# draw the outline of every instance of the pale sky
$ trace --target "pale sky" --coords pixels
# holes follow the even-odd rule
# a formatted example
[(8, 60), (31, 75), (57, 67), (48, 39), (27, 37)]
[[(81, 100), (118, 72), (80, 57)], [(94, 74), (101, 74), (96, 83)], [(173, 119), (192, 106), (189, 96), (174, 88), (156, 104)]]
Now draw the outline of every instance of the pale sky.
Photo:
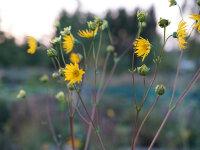
[[(2, 30), (16, 37), (19, 43), (23, 41), (25, 36), (29, 35), (33, 36), (39, 40), (48, 41), (52, 36), (55, 31), (53, 25), (58, 18), (61, 11), (65, 10), (70, 13), (74, 13), (78, 5), (78, 0), (0, 0), (0, 17), (1, 21), (0, 26)], [(156, 18), (158, 21), (160, 17), (170, 19), (171, 24), (168, 28), (168, 35), (177, 30), (178, 23), (181, 19), (178, 7), (169, 7), (169, 3), (168, 0), (80, 0), (81, 4), (81, 11), (86, 12), (88, 11), (93, 13), (99, 17), (104, 16), (104, 15), (108, 9), (115, 10), (121, 8), (125, 8), (130, 14), (134, 11), (136, 7), (146, 10), (153, 5), (155, 6), (156, 14)], [(188, 22), (188, 26), (192, 24), (192, 20), (188, 19), (188, 15), (184, 15), (184, 20)], [(181, 5), (183, 4), (183, 0), (176, 0)], [(160, 28), (156, 29), (161, 32)]]

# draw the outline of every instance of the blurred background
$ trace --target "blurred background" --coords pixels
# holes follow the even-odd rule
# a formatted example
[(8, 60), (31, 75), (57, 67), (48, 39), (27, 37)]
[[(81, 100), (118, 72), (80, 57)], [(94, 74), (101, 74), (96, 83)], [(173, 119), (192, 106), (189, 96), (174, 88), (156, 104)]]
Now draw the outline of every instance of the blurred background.
[[(51, 115), (56, 134), (64, 149), (69, 150), (67, 141), (70, 137), (69, 122), (66, 113), (66, 108), (55, 99), (55, 95), (61, 90), (59, 84), (50, 77), (54, 70), (51, 60), (47, 57), (46, 52), (39, 49), (34, 55), (26, 54), (28, 47), (26, 39), (27, 35), (33, 36), (47, 47), (50, 47), (49, 41), (58, 34), (58, 30), (53, 26), (57, 20), (61, 23), (61, 28), (71, 25), (73, 34), (78, 40), (77, 30), (87, 28), (87, 21), (93, 20), (96, 17), (102, 17), (108, 21), (111, 31), (116, 52), (120, 55), (133, 41), (136, 36), (138, 28), (137, 11), (142, 10), (148, 12), (147, 26), (142, 33), (142, 37), (148, 38), (153, 47), (156, 51), (160, 50), (163, 38), (163, 31), (157, 24), (160, 17), (171, 20), (171, 24), (167, 29), (167, 35), (172, 34), (176, 30), (181, 17), (177, 6), (169, 7), (169, 0), (142, 0), (73, 0), (41, 1), (37, 0), (33, 1), (17, 0), (0, 0), (0, 106), (0, 150), (51, 150), (55, 149), (55, 144), (49, 130), (46, 117), (45, 108), (45, 100), (47, 97), (47, 87), (38, 80), (44, 74), (49, 75), (50, 79), (48, 85)], [(110, 84), (105, 93), (99, 106), (100, 114), (101, 133), (106, 148), (110, 150), (127, 150), (130, 146), (133, 121), (135, 117), (135, 110), (133, 106), (133, 91), (131, 81), (131, 76), (128, 71), (131, 67), (131, 49), (120, 61)], [(157, 141), (155, 147), (161, 149), (200, 149), (200, 131), (199, 127), (200, 121), (200, 82), (198, 81), (185, 98), (183, 102), (174, 112), (168, 121)], [(141, 114), (140, 123), (154, 101), (156, 97), (154, 90), (156, 84), (164, 83), (167, 88), (165, 95), (160, 98), (158, 103), (147, 122), (142, 131), (138, 141), (138, 149), (148, 147), (153, 138), (165, 115), (168, 108), (180, 51), (176, 40), (170, 39), (166, 46), (164, 56), (160, 65), (158, 75)], [(187, 49), (184, 51), (180, 74), (175, 95), (175, 100), (180, 96), (189, 82), (195, 72), (200, 65), (199, 36), (196, 30), (192, 34)], [(190, 13), (198, 14), (199, 10), (195, 0), (177, 0), (183, 11), (183, 17), (188, 23), (188, 29), (193, 23), (189, 18)], [(75, 117), (75, 137), (80, 142), (78, 146), (80, 150), (84, 148), (85, 136), (87, 132), (87, 126), (80, 120), (78, 114)], [(152, 69), (147, 78), (147, 84), (151, 81), (155, 67), (152, 60), (153, 55), (152, 53), (145, 59), (145, 64)], [(109, 43), (108, 35), (104, 31), (102, 50), (100, 62), (101, 67), (107, 51), (103, 51)], [(142, 79), (136, 75), (136, 93), (138, 97), (142, 97)], [(20, 89), (26, 90), (27, 94), (26, 99), (20, 100), (15, 98)], [(89, 147), (90, 150), (99, 149), (96, 138), (92, 138)], [(113, 59), (109, 60), (107, 72), (109, 73), (113, 65)], [(137, 67), (141, 65), (141, 58), (136, 58), (135, 62)], [(87, 97), (88, 91), (87, 86), (83, 90), (84, 96)], [(92, 102), (86, 102), (89, 109), (92, 107)]]

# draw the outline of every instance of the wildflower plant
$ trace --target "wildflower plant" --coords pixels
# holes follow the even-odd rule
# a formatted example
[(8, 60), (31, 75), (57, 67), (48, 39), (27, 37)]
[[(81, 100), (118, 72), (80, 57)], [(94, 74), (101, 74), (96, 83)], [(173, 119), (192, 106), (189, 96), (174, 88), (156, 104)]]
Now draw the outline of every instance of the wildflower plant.
[[(158, 24), (163, 30), (163, 39), (162, 48), (159, 50), (151, 49), (150, 39), (146, 39), (145, 37), (141, 37), (142, 29), (146, 26), (145, 22), (149, 13), (138, 11), (137, 15), (139, 28), (136, 37), (127, 49), (124, 50), (122, 54), (118, 54), (115, 52), (115, 48), (113, 44), (112, 35), (110, 31), (108, 22), (100, 18), (96, 18), (92, 21), (88, 21), (88, 29), (76, 31), (73, 31), (73, 27), (69, 26), (65, 28), (61, 31), (59, 22), (56, 24), (56, 28), (60, 30), (60, 35), (49, 42), (53, 46), (45, 49), (47, 54), (55, 64), (55, 69), (52, 75), (53, 80), (58, 80), (66, 89), (59, 92), (55, 97), (60, 101), (65, 100), (68, 108), (68, 113), (70, 130), (70, 134), (67, 143), (72, 146), (73, 150), (84, 145), (84, 149), (88, 150), (88, 144), (90, 140), (91, 131), (92, 129), (97, 138), (100, 146), (102, 150), (107, 149), (101, 136), (101, 125), (99, 122), (99, 111), (98, 104), (111, 80), (114, 72), (118, 64), (124, 55), (129, 53), (131, 47), (132, 62), (130, 71), (132, 78), (134, 98), (133, 96), (133, 103), (136, 114), (132, 128), (132, 137), (128, 138), (131, 142), (131, 150), (134, 150), (137, 142), (137, 140), (144, 125), (155, 107), (160, 96), (162, 96), (167, 88), (163, 84), (155, 86), (155, 93), (157, 94), (157, 98), (149, 109), (141, 124), (139, 124), (140, 113), (148, 97), (148, 95), (152, 88), (157, 76), (158, 68), (164, 54), (164, 50), (169, 38), (173, 37), (178, 40), (180, 51), (179, 61), (177, 68), (169, 109), (161, 125), (147, 150), (151, 150), (167, 120), (173, 111), (180, 103), (200, 76), (200, 67), (178, 100), (174, 104), (174, 96), (176, 89), (176, 85), (179, 74), (181, 61), (183, 53), (182, 49), (187, 49), (187, 45), (190, 33), (187, 32), (187, 25), (182, 17), (177, 30), (177, 31), (166, 37), (167, 28), (170, 24), (169, 20), (160, 18)], [(88, 127), (88, 131), (86, 136), (86, 140), (84, 144), (76, 138), (76, 134), (74, 130), (74, 117), (76, 111), (77, 114)], [(89, 86), (92, 79), (88, 77), (87, 72), (93, 70), (93, 77), (94, 89), (90, 91), (92, 104), (92, 112), (90, 113), (86, 104), (86, 99), (82, 95), (83, 88), (86, 83)], [(110, 42), (106, 50), (106, 56), (103, 62), (102, 73), (97, 77), (97, 70), (101, 67), (98, 63), (99, 57), (102, 50), (102, 32), (107, 32)], [(139, 101), (136, 95), (135, 76), (136, 73), (140, 74), (143, 81), (143, 95), (141, 100)], [(58, 150), (61, 150), (60, 142), (56, 135), (55, 131), (52, 126), (51, 117), (49, 114), (48, 101), (47, 102), (47, 107), (48, 123), (51, 128), (51, 133)], [(29, 48), (27, 52), (31, 54), (35, 54), (38, 43), (35, 39), (29, 36), (28, 41)], [(152, 60), (155, 64), (155, 68), (148, 68), (145, 64), (145, 60), (152, 52), (154, 55), (154, 59)], [(76, 40), (76, 36), (80, 36), (82, 38), (88, 38), (87, 42), (90, 42), (90, 47), (86, 52), (84, 42)], [(106, 73), (108, 62), (111, 56), (114, 58), (113, 66), (106, 79)], [(146, 77), (148, 73), (154, 71), (154, 74), (149, 86), (146, 86)], [(189, 18), (194, 19), (196, 23), (193, 27), (193, 29), (197, 27), (199, 32), (199, 15), (193, 15)], [(143, 58), (141, 60), (142, 66), (136, 68), (134, 57), (136, 55)], [(115, 115), (115, 111), (111, 108), (107, 110), (107, 115), (112, 119)], [(47, 84), (50, 79), (45, 75), (39, 79), (43, 82)], [(175, 5), (179, 6), (175, 0), (169, 0), (170, 4), (170, 7)], [(22, 99), (26, 94), (21, 90), (17, 97)], [(81, 105), (87, 117), (80, 112), (79, 105)], [(74, 47), (76, 44), (83, 48), (76, 51)], [(99, 41), (95, 42), (95, 36), (99, 33)], [(91, 69), (89, 64), (93, 64)], [(94, 43), (98, 43), (97, 47)], [(75, 32), (78, 34), (71, 34)], [(75, 93), (76, 97), (73, 96)]]

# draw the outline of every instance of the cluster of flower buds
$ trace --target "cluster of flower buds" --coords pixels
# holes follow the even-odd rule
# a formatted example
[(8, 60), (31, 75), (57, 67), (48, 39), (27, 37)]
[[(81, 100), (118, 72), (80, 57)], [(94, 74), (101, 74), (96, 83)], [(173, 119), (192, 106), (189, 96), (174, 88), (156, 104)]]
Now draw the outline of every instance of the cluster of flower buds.
[(49, 42), (54, 46), (54, 47), (58, 45), (59, 43), (60, 45), (61, 37), (61, 36), (57, 37), (56, 37)]
[(66, 36), (71, 34), (71, 26), (64, 28), (63, 31), (62, 31), (59, 33), (63, 36)]
[(91, 21), (87, 22), (89, 29), (93, 31), (98, 27), (101, 27), (102, 30), (106, 29), (108, 26), (108, 22), (106, 20), (99, 18), (95, 18), (94, 21)]
[(53, 48), (51, 48), (47, 50), (47, 55), (50, 57), (56, 57), (57, 55), (57, 51)]
[(98, 26), (99, 25), (94, 22), (91, 21), (87, 22), (89, 29), (93, 31), (98, 27)]
[(138, 11), (137, 13), (137, 17), (139, 21), (139, 22), (143, 23), (141, 22), (145, 22), (146, 18), (147, 20), (148, 15), (149, 14), (144, 12), (140, 11), (142, 12)]

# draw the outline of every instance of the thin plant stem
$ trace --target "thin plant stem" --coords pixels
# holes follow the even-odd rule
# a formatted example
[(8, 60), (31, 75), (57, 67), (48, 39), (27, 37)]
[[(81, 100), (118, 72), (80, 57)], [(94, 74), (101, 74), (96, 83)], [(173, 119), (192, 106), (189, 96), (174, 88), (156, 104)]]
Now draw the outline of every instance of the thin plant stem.
[(74, 119), (73, 115), (71, 115), (69, 116), (70, 124), (71, 135), (72, 145), (72, 150), (75, 150), (75, 143), (74, 140), (75, 142), (74, 128), (74, 121), (73, 117)]
[[(132, 139), (131, 150), (134, 150), (135, 146), (134, 148), (135, 143), (134, 145), (135, 141), (135, 135), (137, 127), (138, 122), (139, 114), (141, 110), (141, 108), (137, 109), (137, 106), (136, 108), (136, 119), (135, 119), (133, 132)], [(144, 100), (145, 94), (145, 77), (143, 77), (143, 98)], [(143, 100), (142, 101), (143, 104)]]
[(133, 132), (132, 137), (131, 150), (134, 150), (134, 145), (135, 135), (137, 127), (138, 122), (139, 114), (140, 111), (136, 110), (136, 117), (135, 118)]
[(159, 98), (159, 95), (158, 95), (153, 105), (152, 106), (143, 120), (137, 132), (134, 143), (134, 149), (136, 145), (136, 143), (142, 128), (147, 119), (154, 108)]
[(70, 112), (69, 118), (70, 122), (70, 129), (72, 144), (72, 149), (75, 150), (75, 141), (74, 126), (74, 122), (73, 107), (72, 103), (73, 104), (72, 92), (69, 91), (68, 87), (67, 87), (69, 98), (70, 96), (70, 105), (69, 103), (70, 109), (69, 108)]
[(100, 84), (97, 92), (97, 100), (99, 97), (99, 95), (102, 88), (105, 76), (107, 65), (110, 55), (110, 53), (107, 53), (104, 63), (103, 68), (102, 75), (100, 80)]
[(168, 119), (168, 118), (170, 115), (172, 111), (172, 109), (169, 109), (162, 123), (155, 136), (152, 142), (151, 143), (150, 148), (149, 146), (148, 150), (151, 150), (157, 138), (165, 124)]
[(180, 69), (181, 62), (183, 53), (183, 50), (182, 50), (179, 57), (179, 60), (177, 68), (176, 75), (173, 88), (173, 92), (171, 98), (170, 105), (174, 104), (173, 103), (175, 93), (177, 82)]
[(200, 67), (192, 79), (183, 93), (179, 98), (174, 106), (174, 107), (169, 108), (169, 109), (161, 125), (152, 141), (148, 149), (149, 150), (151, 150), (157, 139), (161, 131), (165, 124), (171, 113), (180, 103), (189, 91), (194, 84), (200, 77)]
[(157, 62), (156, 65), (154, 75), (149, 87), (145, 96), (139, 108), (140, 110), (142, 108), (145, 101), (150, 91), (155, 80), (157, 75), (158, 66)]
[(182, 10), (179, 4), (176, 5), (178, 6), (180, 13), (181, 17), (184, 21), (183, 16)]
[(63, 49), (60, 41), (59, 44), (61, 52), (61, 56), (64, 64), (66, 65), (66, 64), (63, 53)]
[(93, 44), (94, 42), (92, 37), (90, 47), (88, 53), (87, 52), (87, 57), (85, 59), (84, 64), (86, 65), (89, 57), (92, 49), (93, 48)]
[(49, 94), (48, 85), (47, 87), (47, 93), (46, 104), (46, 108), (47, 120), (49, 127), (50, 132), (56, 144), (57, 150), (61, 150), (61, 148), (57, 138), (56, 135), (52, 122), (52, 121), (49, 109)]
[[(117, 66), (117, 62), (115, 62), (111, 70), (111, 72), (110, 72), (105, 84), (102, 91), (98, 92), (100, 93), (97, 99), (97, 104), (98, 102), (102, 97), (104, 93), (106, 88), (109, 84), (113, 75), (114, 72)], [(88, 129), (86, 140), (84, 150), (87, 150), (88, 148), (88, 146), (90, 138), (92, 127), (92, 125), (90, 125)], [(121, 59), (130, 49), (132, 47), (132, 43), (130, 43), (128, 48), (126, 48), (123, 52), (118, 58)], [(94, 119), (95, 111), (95, 107), (93, 107), (92, 110), (92, 112), (91, 116), (92, 120)]]
[(101, 149), (104, 150), (105, 150), (102, 140), (98, 132), (97, 128), (96, 128), (92, 118), (91, 118), (89, 113), (87, 109), (85, 104), (84, 103), (82, 98), (75, 85), (74, 86), (74, 87), (78, 96), (80, 100), (87, 115), (89, 119), (90, 120), (93, 127), (95, 131), (95, 135), (96, 135), (100, 143)]
[(57, 57), (55, 57), (55, 61), (56, 60), (60, 70), (61, 67), (60, 63)]

